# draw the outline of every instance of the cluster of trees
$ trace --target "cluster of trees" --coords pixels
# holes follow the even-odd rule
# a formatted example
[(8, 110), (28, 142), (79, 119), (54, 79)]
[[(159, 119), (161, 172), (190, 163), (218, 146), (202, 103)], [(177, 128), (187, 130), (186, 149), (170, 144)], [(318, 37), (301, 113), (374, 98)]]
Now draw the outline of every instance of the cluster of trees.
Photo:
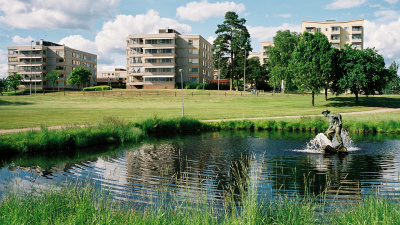
[(364, 50), (358, 50), (347, 44), (344, 49), (339, 49), (332, 47), (327, 37), (323, 34), (319, 32), (315, 34), (305, 32), (301, 34), (293, 33), (289, 31), (278, 31), (274, 39), (275, 46), (269, 48), (266, 52), (269, 56), (269, 60), (267, 66), (270, 77), (270, 82), (284, 80), (287, 88), (294, 86), (303, 91), (306, 90), (312, 93), (312, 104), (314, 107), (314, 94), (324, 89), (326, 101), (328, 90), (332, 93), (337, 95), (349, 91), (355, 95), (355, 102), (358, 103), (358, 96), (361, 94), (369, 95), (381, 92), (390, 82), (392, 86), (399, 86), (399, 79), (397, 75), (398, 66), (394, 61), (389, 68), (385, 68), (384, 58), (374, 49), (368, 48)]
[(227, 12), (223, 23), (219, 25), (215, 33), (218, 35), (214, 42), (213, 49), (213, 61), (214, 67), (219, 69), (222, 78), (230, 79), (230, 91), (234, 83), (239, 84), (239, 80), (245, 80), (260, 89), (269, 89), (265, 86), (275, 87), (283, 80), (285, 85), (285, 90), (294, 89), (311, 92), (312, 98), (312, 103), (314, 107), (314, 94), (324, 90), (326, 101), (329, 92), (337, 95), (349, 91), (354, 94), (356, 103), (360, 94), (368, 95), (378, 93), (385, 89), (400, 90), (400, 79), (397, 75), (398, 65), (394, 61), (390, 67), (386, 69), (383, 57), (374, 49), (368, 48), (364, 50), (358, 50), (349, 45), (342, 49), (333, 48), (327, 37), (319, 31), (315, 34), (306, 32), (299, 34), (288, 31), (278, 31), (274, 39), (274, 45), (265, 52), (269, 57), (266, 67), (262, 66), (257, 58), (247, 59), (249, 53), (252, 49), (250, 42), (250, 35), (245, 25), (246, 20), (240, 17), (234, 12)]
[[(89, 83), (91, 74), (90, 70), (81, 67), (72, 71), (69, 76), (66, 82), (70, 85), (77, 85), (78, 89), (87, 83)], [(4, 90), (12, 89), (16, 92), (18, 89), (18, 87), (23, 79), (21, 75), (17, 73), (16, 74), (10, 75), (6, 79), (0, 80), (0, 90), (1, 94)], [(59, 71), (55, 70), (52, 71), (46, 75), (45, 79), (50, 82), (54, 90), (58, 79), (60, 75), (59, 76)]]

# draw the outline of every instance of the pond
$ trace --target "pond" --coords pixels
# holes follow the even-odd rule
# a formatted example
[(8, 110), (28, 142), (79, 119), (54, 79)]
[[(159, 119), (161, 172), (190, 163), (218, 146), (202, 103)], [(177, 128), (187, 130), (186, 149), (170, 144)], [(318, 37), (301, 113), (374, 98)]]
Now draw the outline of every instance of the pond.
[(233, 131), (229, 132), (213, 132), (198, 134), (151, 138), (138, 145), (112, 146), (90, 149), (88, 153), (77, 152), (53, 156), (26, 156), (5, 161), (0, 164), (0, 196), (8, 188), (22, 188), (27, 189), (50, 187), (56, 188), (64, 183), (73, 182), (93, 182), (96, 186), (108, 190), (114, 198), (141, 202), (159, 196), (160, 192), (179, 195), (185, 192), (195, 196), (197, 192), (207, 193), (207, 198), (222, 204), (227, 192), (241, 193), (236, 184), (246, 179), (256, 186), (259, 197), (286, 194), (290, 196), (303, 196), (310, 193), (327, 202), (352, 202), (364, 195), (374, 194), (396, 196), (400, 193), (400, 137), (395, 135), (351, 135), (344, 142), (350, 153), (344, 155), (328, 155), (310, 147), (310, 141), (316, 137), (317, 133), (301, 132), (284, 132), (262, 131), (258, 132), (242, 131)]

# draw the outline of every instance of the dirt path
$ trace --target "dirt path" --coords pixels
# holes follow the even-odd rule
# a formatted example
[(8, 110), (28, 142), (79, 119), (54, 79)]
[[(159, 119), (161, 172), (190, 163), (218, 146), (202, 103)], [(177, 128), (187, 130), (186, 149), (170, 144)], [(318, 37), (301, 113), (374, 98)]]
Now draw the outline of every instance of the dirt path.
[[(249, 120), (269, 119), (294, 118), (309, 117), (311, 117), (324, 116), (321, 114), (317, 115), (307, 115), (289, 116), (285, 116), (269, 117), (249, 118), (228, 119), (206, 120), (201, 120), (201, 122), (214, 122), (227, 121), (231, 121), (244, 120), (242, 119)], [(348, 115), (365, 114), (378, 113), (393, 112), (400, 111), (400, 108), (389, 108), (387, 109), (382, 109), (366, 111), (357, 112), (341, 113), (339, 114), (344, 115)]]
[[(227, 121), (231, 121), (244, 120), (242, 119), (249, 120), (272, 119), (291, 118), (311, 117), (324, 116), (321, 114), (317, 115), (308, 115), (288, 116), (267, 117), (251, 118), (246, 118), (226, 119), (206, 120), (201, 120), (201, 122), (214, 122)], [(390, 108), (386, 109), (382, 109), (366, 111), (357, 112), (341, 113), (343, 115), (350, 115), (365, 114), (380, 113), (393, 112), (400, 111), (400, 108)], [(0, 130), (0, 134), (11, 133), (19, 132), (30, 131), (40, 130), (42, 128), (38, 127), (34, 127), (35, 128), (10, 129), (4, 130)], [(72, 127), (70, 126), (54, 126), (52, 127), (48, 127), (48, 129), (59, 129), (68, 127)], [(85, 125), (81, 125), (78, 127), (83, 127), (87, 125)]]

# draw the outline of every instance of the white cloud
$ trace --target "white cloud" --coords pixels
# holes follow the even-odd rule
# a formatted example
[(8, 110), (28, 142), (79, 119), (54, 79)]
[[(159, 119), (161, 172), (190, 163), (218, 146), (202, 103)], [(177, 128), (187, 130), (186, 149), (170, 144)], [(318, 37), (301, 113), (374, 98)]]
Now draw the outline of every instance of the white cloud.
[(131, 34), (143, 34), (158, 33), (158, 29), (160, 29), (168, 27), (176, 30), (182, 33), (190, 33), (192, 28), (188, 25), (179, 23), (175, 20), (170, 18), (160, 18), (159, 13), (153, 10), (149, 10), (146, 14), (136, 15), (137, 16), (127, 15), (118, 15), (115, 19), (104, 24), (102, 30), (97, 34), (95, 42), (98, 47), (98, 49), (101, 53), (110, 52), (115, 52), (124, 53), (126, 46), (126, 37)]
[(397, 20), (399, 17), (400, 19), (400, 12), (392, 10), (382, 10), (374, 13), (375, 17), (378, 17), (377, 22), (385, 23), (385, 22)]
[(350, 0), (352, 1), (346, 0), (334, 0), (332, 3), (326, 6), (326, 9), (333, 9), (331, 10), (338, 9), (344, 9), (356, 7), (360, 6), (366, 2), (366, 0)]
[(390, 4), (395, 4), (399, 1), (397, 0), (383, 0), (386, 2)]
[(7, 61), (7, 52), (3, 50), (0, 49), (0, 77), (7, 77), (8, 70)]
[(235, 2), (231, 2), (227, 1), (223, 2), (210, 3), (206, 0), (199, 2), (191, 2), (186, 4), (186, 6), (182, 6), (177, 8), (176, 16), (181, 19), (192, 21), (197, 21), (197, 22), (201, 21), (201, 22), (209, 18), (213, 17), (217, 17), (224, 16), (226, 12), (230, 11), (241, 12), (245, 11), (245, 5), (241, 3), (237, 5)]
[(364, 26), (365, 30), (365, 47), (371, 47), (369, 48), (375, 47), (379, 52), (379, 53), (383, 55), (385, 59), (390, 61), (396, 59), (397, 61), (400, 57), (400, 17), (398, 20), (383, 24), (377, 24), (377, 23), (365, 20)]
[(71, 35), (60, 40), (59, 43), (59, 44), (63, 44), (71, 48), (72, 48), (88, 52), (92, 53), (97, 54), (99, 53), (98, 49), (95, 43), (87, 39), (86, 39), (80, 35)]
[(217, 37), (211, 36), (210, 35), (207, 39), (207, 40), (210, 44), (214, 44), (213, 43), (216, 38)]
[(247, 28), (252, 38), (253, 39), (257, 39), (261, 42), (262, 41), (272, 41), (273, 38), (278, 30), (289, 30), (292, 32), (301, 32), (301, 25), (296, 25), (285, 23), (280, 26), (276, 27), (270, 27), (256, 26), (258, 27), (247, 26)]
[(287, 18), (289, 18), (293, 16), (290, 14), (281, 14), (279, 15), (278, 16), (278, 17)]
[(117, 67), (112, 64), (125, 65), (126, 61), (126, 39), (129, 34), (153, 34), (158, 33), (158, 29), (160, 29), (168, 27), (176, 30), (180, 32), (190, 33), (192, 28), (188, 25), (179, 23), (175, 20), (170, 18), (161, 18), (157, 12), (153, 10), (149, 10), (146, 14), (142, 14), (134, 16), (130, 15), (117, 15), (114, 19), (103, 24), (102, 30), (97, 33), (94, 41), (89, 40), (79, 35), (72, 35), (64, 38), (58, 43), (74, 48), (93, 53), (98, 55), (99, 68), (112, 68)]
[(32, 0), (28, 1), (24, 0), (2, 0), (0, 3), (0, 24), (4, 24), (14, 28), (29, 29), (37, 29), (42, 30), (66, 28), (69, 29), (90, 29), (96, 19), (107, 17), (111, 15), (113, 9), (118, 5), (120, 0), (84, 0), (54, 1)]
[(20, 45), (30, 45), (32, 40), (34, 40), (34, 38), (30, 36), (29, 36), (25, 38), (18, 36), (20, 35), (14, 35), (12, 39), (13, 43)]

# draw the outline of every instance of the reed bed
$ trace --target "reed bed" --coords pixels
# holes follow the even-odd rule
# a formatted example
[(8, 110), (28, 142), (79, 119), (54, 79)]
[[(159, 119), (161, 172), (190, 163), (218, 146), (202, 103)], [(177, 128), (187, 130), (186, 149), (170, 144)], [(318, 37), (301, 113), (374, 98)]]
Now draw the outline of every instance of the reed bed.
[[(267, 120), (243, 120), (212, 122), (201, 122), (197, 119), (187, 118), (163, 119), (155, 117), (135, 123), (127, 123), (115, 117), (106, 117), (102, 122), (97, 125), (89, 125), (85, 127), (71, 127), (55, 130), (51, 130), (46, 127), (42, 126), (40, 131), (31, 131), (0, 135), (0, 155), (13, 155), (21, 153), (42, 153), (66, 151), (91, 147), (99, 145), (125, 143), (137, 143), (145, 137), (155, 134), (172, 134), (194, 132), (226, 130), (265, 130), (288, 131), (301, 131), (322, 132), (326, 130), (329, 124), (325, 118), (319, 117), (311, 117), (287, 119)], [(352, 133), (385, 133), (400, 134), (400, 121), (391, 120), (389, 121), (346, 121), (343, 128)]]
[[(71, 181), (65, 185), (34, 189), (29, 191), (18, 189), (6, 189), (0, 204), (0, 224), (139, 224), (189, 224), (193, 225), (214, 224), (308, 224), (399, 224), (400, 220), (398, 216), (400, 207), (399, 201), (391, 198), (377, 196), (372, 194), (354, 204), (343, 204), (332, 210), (324, 210), (325, 202), (320, 202), (318, 197), (310, 195), (300, 197), (294, 194), (290, 195), (281, 194), (273, 197), (269, 194), (260, 195), (257, 189), (258, 183), (257, 170), (251, 172), (243, 166), (235, 166), (238, 170), (232, 169), (235, 182), (226, 190), (224, 206), (217, 204), (215, 200), (208, 198), (206, 190), (201, 190), (196, 193), (190, 192), (189, 188), (178, 193), (172, 191), (167, 194), (159, 192), (157, 198), (145, 197), (145, 201), (118, 200), (113, 198), (109, 189), (100, 189), (88, 181), (81, 183)], [(182, 180), (180, 184), (184, 186), (186, 181)], [(159, 189), (166, 191), (164, 186)]]

